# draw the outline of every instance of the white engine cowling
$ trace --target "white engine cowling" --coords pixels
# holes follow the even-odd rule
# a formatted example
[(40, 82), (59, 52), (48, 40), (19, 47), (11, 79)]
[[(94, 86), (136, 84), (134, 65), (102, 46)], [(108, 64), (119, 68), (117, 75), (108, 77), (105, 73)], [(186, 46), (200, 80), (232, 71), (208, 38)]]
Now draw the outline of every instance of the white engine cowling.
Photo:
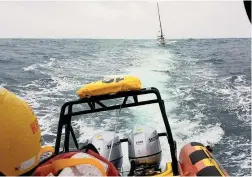
[(95, 146), (100, 155), (107, 159), (108, 160), (113, 163), (116, 168), (119, 169), (122, 167), (123, 157), (122, 153), (122, 149), (120, 139), (118, 135), (115, 135), (115, 139), (114, 139), (112, 151), (110, 157), (110, 159), (108, 159), (111, 148), (112, 143), (114, 136), (115, 133), (113, 132), (108, 131), (106, 132), (99, 133), (95, 135), (94, 135), (92, 139), (91, 138), (91, 143)]
[(135, 127), (129, 135), (128, 140), (128, 145), (129, 159), (130, 161), (134, 160), (135, 162), (136, 168), (140, 167), (141, 166), (147, 166), (157, 168), (160, 164), (162, 156), (162, 152), (158, 134), (156, 130), (154, 128), (147, 126), (142, 126), (140, 127)]

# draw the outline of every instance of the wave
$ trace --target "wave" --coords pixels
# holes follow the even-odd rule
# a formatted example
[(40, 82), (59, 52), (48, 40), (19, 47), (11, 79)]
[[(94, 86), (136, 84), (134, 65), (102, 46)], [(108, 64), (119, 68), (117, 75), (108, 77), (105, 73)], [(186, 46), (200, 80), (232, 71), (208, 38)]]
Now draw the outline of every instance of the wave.
[(1, 82), (0, 87), (4, 87), (8, 84), (5, 83), (2, 83)]
[(219, 64), (223, 64), (225, 61), (222, 59), (210, 59), (206, 60), (200, 60), (195, 63), (197, 64), (201, 64), (208, 63)]
[(48, 62), (46, 63), (36, 63), (23, 68), (24, 71), (33, 71), (37, 69), (47, 69), (54, 66), (56, 61), (56, 59), (54, 58), (50, 58)]
[(174, 41), (170, 41), (170, 40), (166, 43), (171, 44), (179, 42), (175, 40)]
[(225, 89), (223, 89), (227, 96), (228, 104), (226, 105), (228, 109), (233, 111), (235, 112), (238, 119), (242, 121), (248, 125), (251, 123), (251, 89), (250, 85), (247, 81), (247, 78), (243, 75), (238, 75), (236, 76), (230, 76), (226, 78), (224, 78), (220, 81), (224, 84)]
[(26, 71), (31, 71), (36, 69), (38, 65), (37, 64), (33, 64), (27, 67), (24, 67), (23, 70)]
[(168, 75), (169, 75), (173, 74), (168, 70), (152, 70), (150, 71), (157, 72), (164, 73)]

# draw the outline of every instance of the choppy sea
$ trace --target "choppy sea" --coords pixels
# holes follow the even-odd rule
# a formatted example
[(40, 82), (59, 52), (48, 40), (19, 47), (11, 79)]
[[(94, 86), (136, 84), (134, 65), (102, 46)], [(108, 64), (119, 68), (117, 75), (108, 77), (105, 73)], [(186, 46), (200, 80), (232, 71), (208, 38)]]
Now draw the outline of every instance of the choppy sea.
[[(167, 113), (175, 140), (177, 141), (178, 151), (187, 143), (194, 141), (213, 146), (214, 155), (231, 176), (251, 176), (251, 39), (191, 39), (169, 40), (168, 45), (164, 46), (157, 45), (155, 40), (111, 40), (89, 39), (0, 39), (0, 84), (26, 100), (31, 106), (38, 117), (44, 139), (47, 144), (54, 144), (56, 135), (60, 109), (64, 102), (77, 99), (76, 91), (85, 84), (115, 75), (132, 75), (137, 76), (141, 79), (143, 87), (154, 87), (158, 88), (165, 103)], [(98, 132), (114, 129), (116, 120), (118, 124), (118, 133), (121, 138), (127, 135), (134, 125), (151, 125), (160, 132), (164, 131), (164, 126), (157, 106), (150, 105), (131, 109), (123, 109), (118, 119), (115, 111), (84, 116), (80, 116), (73, 120), (73, 126), (80, 134), (78, 140), (83, 141)], [(169, 158), (169, 148), (165, 138), (161, 140), (164, 159)], [(127, 146), (123, 145), (124, 163), (128, 164)]]

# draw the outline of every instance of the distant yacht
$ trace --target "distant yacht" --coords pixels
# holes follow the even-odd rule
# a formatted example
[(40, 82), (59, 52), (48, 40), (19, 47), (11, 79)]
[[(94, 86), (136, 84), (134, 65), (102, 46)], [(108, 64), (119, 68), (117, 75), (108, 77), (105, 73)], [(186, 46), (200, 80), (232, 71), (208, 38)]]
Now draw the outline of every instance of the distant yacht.
[(160, 33), (162, 33), (158, 36), (158, 40), (157, 38), (159, 44), (164, 45), (166, 44), (162, 29), (161, 20), (160, 15), (158, 2), (157, 5), (159, 19), (160, 27)]

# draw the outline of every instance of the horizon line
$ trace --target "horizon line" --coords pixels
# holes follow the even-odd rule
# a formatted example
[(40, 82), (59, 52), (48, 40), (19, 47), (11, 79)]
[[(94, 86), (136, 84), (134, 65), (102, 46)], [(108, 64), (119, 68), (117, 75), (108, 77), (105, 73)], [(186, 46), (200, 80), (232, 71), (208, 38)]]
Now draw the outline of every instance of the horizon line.
[[(0, 39), (77, 39), (94, 40), (157, 40), (157, 38), (99, 38), (81, 37), (0, 37)], [(191, 39), (248, 39), (252, 37), (252, 36), (248, 37), (195, 37), (177, 38), (165, 38), (165, 40), (174, 40)]]

